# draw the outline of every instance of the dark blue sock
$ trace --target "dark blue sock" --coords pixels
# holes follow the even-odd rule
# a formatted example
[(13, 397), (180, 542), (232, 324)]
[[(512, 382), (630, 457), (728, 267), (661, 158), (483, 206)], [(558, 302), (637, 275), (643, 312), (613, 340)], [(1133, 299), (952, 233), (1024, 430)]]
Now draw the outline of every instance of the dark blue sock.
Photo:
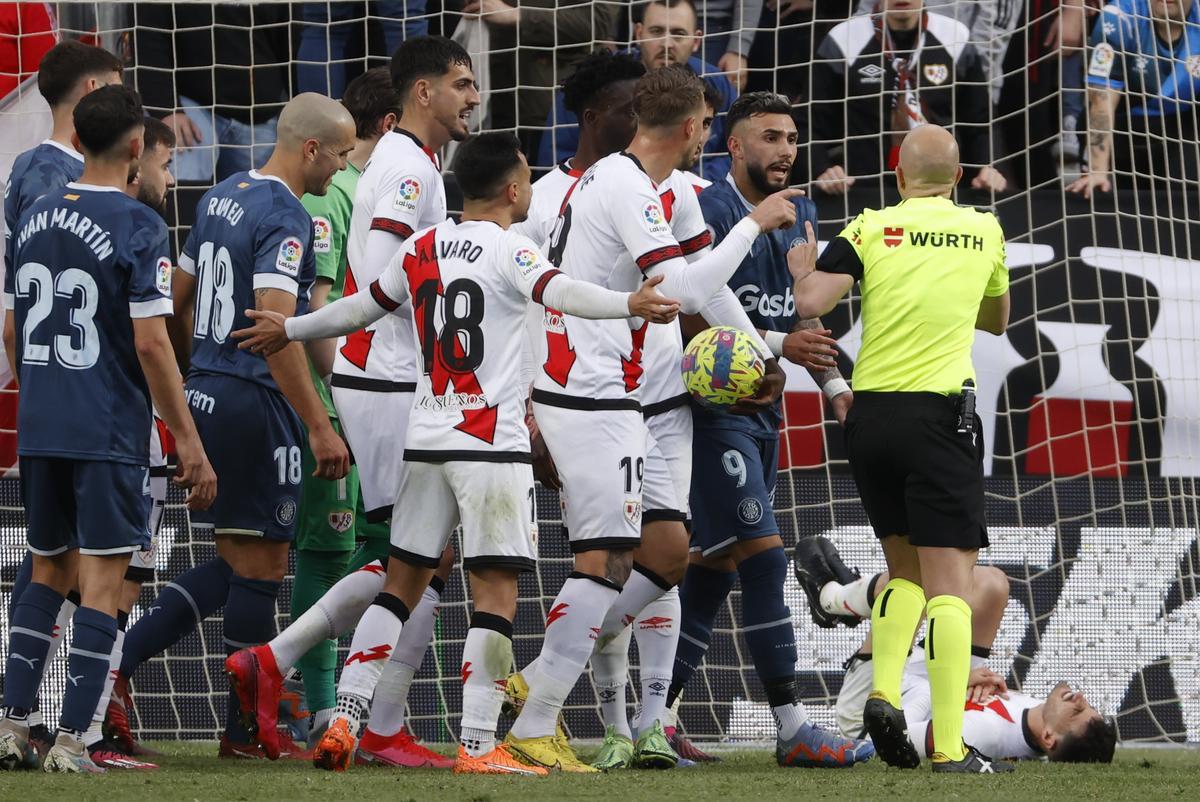
[(758, 676), (766, 691), (769, 703), (774, 707), (796, 702), (795, 677), (796, 650), (794, 629), (790, 611), (784, 602), (783, 587), (788, 569), (788, 560), (784, 548), (774, 548), (757, 554), (739, 563), (738, 568), (742, 592), (742, 631)]
[(73, 633), (68, 658), (67, 682), (60, 719), (60, 729), (82, 733), (89, 728), (107, 677), (110, 658), (118, 628), (117, 619), (93, 608), (79, 607), (73, 617)]
[(671, 685), (668, 694), (668, 705), (673, 704), (689, 680), (700, 667), (711, 640), (715, 619), (737, 580), (737, 572), (717, 571), (700, 565), (689, 564), (679, 592), (681, 606), (680, 637), (676, 650)]
[(28, 712), (33, 706), (42, 677), (56, 619), (65, 598), (48, 586), (40, 583), (28, 583), (12, 613), (8, 655), (5, 674), (4, 707)]
[(19, 567), (13, 583), (8, 606), (9, 621), (13, 621), (16, 606), (25, 590), (30, 584), (32, 577), (32, 553), (27, 551)]
[[(224, 626), (224, 641), (228, 655), (240, 649), (265, 643), (276, 635), (275, 610), (275, 601), (281, 586), (280, 582), (251, 579), (234, 575), (230, 582)], [(236, 743), (250, 743), (250, 736), (241, 723), (241, 713), (236, 694), (230, 691), (226, 721), (226, 733), (230, 740)]]
[(120, 669), (122, 675), (130, 677), (141, 664), (171, 646), (198, 626), (202, 621), (224, 605), (229, 593), (229, 586), (232, 570), (222, 558), (217, 557), (186, 572), (164, 586), (148, 610), (129, 631), (125, 639)]

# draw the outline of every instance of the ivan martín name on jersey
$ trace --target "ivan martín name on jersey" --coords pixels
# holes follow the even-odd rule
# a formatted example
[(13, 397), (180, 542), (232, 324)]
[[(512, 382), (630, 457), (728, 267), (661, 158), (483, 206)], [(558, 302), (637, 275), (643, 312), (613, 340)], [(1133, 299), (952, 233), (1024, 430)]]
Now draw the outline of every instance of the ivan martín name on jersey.
[(449, 393), (439, 396), (430, 396), (422, 397), (416, 402), (416, 406), (424, 410), (437, 411), (455, 411), (481, 409), (489, 406), (486, 395), (473, 393)]
[(735, 290), (735, 295), (743, 305), (745, 311), (749, 312), (757, 310), (762, 317), (792, 317), (795, 313), (795, 304), (794, 297), (790, 288), (786, 289), (784, 294), (769, 295), (762, 292), (761, 288), (752, 284), (747, 284), (739, 287)]
[(971, 249), (981, 252), (984, 250), (984, 238), (975, 235), (940, 232), (928, 232), (908, 231), (911, 244), (920, 247), (943, 247)]

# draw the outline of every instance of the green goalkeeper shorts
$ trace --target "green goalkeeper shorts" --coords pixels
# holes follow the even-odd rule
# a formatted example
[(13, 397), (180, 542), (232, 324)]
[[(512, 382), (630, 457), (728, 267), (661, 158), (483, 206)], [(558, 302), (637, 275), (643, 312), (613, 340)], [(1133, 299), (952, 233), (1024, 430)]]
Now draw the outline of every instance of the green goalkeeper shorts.
[(303, 447), (303, 475), (296, 535), (296, 548), (301, 550), (350, 552), (355, 548), (359, 501), (359, 486), (357, 470), (353, 465), (343, 479), (332, 481), (316, 478), (312, 475), (317, 464), (306, 442)]

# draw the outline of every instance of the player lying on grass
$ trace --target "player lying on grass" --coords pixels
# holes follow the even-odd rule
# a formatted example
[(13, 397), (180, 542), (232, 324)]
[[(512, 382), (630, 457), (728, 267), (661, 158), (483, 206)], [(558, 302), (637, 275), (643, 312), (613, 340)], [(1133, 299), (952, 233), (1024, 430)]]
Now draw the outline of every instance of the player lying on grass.
[[(674, 318), (679, 306), (656, 293), (652, 279), (632, 293), (616, 292), (569, 278), (548, 264), (531, 241), (506, 229), (526, 216), (531, 196), (530, 171), (512, 135), (484, 134), (467, 141), (459, 150), (455, 170), (466, 201), (461, 224), (451, 220), (415, 233), (367, 291), (343, 299), (285, 328), (283, 317), (249, 312), (258, 324), (234, 336), (249, 337), (243, 347), (270, 353), (289, 342), (350, 332), (408, 305), (424, 366), (410, 420), (404, 467), (393, 520), (393, 544), (386, 585), (359, 623), (349, 652), (364, 655), (384, 653), (395, 643), (457, 524), (463, 524), (463, 563), (469, 574), (474, 608), (463, 654), (463, 716), (457, 773), (545, 775), (545, 769), (520, 765), (494, 737), (512, 657), (512, 621), (516, 613), (518, 573), (533, 570), (536, 551), (532, 536), (534, 491), (524, 402), (517, 378), (527, 302), (542, 303), (580, 317), (617, 319), (635, 316), (662, 323)], [(380, 660), (348, 660), (339, 684), (337, 713), (313, 755), (315, 765), (343, 771), (352, 755), (360, 716), (379, 679)], [(273, 685), (235, 671), (230, 672), (245, 708), (274, 710)], [(268, 650), (256, 649), (260, 663), (270, 659)]]
[[(989, 758), (1023, 760), (1045, 758), (1055, 762), (1112, 763), (1116, 737), (1115, 725), (1089, 704), (1083, 692), (1062, 681), (1053, 687), (1044, 699), (1008, 689), (1005, 680), (986, 666), (991, 646), (1008, 600), (1008, 581), (1005, 573), (996, 567), (975, 566), (973, 580), (974, 592), (971, 598), (973, 631), (972, 664), (964, 716), (963, 739)], [(819, 606), (825, 627), (835, 626), (839, 620), (852, 626), (869, 616), (875, 593), (882, 592), (889, 579), (887, 572), (843, 583), (836, 578), (848, 574), (833, 544), (821, 536), (800, 541), (795, 552), (795, 572), (815, 611)], [(911, 746), (919, 758), (928, 758), (933, 752), (930, 693), (923, 639), (912, 651), (905, 668), (901, 692)], [(849, 661), (836, 705), (839, 727), (848, 737), (860, 737), (864, 731), (863, 710), (872, 685), (871, 633)]]

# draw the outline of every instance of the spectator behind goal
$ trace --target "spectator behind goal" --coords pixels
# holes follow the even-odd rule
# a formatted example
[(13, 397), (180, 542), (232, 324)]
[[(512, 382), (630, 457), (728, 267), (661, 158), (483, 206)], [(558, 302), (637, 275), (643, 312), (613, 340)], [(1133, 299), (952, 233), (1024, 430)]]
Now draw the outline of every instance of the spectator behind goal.
[(943, 15), (924, 11), (920, 2), (882, 1), (881, 12), (870, 17), (856, 16), (833, 28), (819, 47), (812, 72), (811, 133), (811, 169), (816, 187), (829, 194), (843, 194), (860, 179), (874, 179), (882, 190), (882, 174), (895, 168), (901, 141), (910, 130), (926, 122), (951, 128), (963, 151), (964, 170), (972, 188), (1002, 192), (1008, 183), (990, 164), (1003, 153), (992, 154), (991, 95), (979, 54), (969, 42), (969, 31), (962, 23)]
[[(693, 72), (701, 77), (719, 102), (715, 107), (719, 114), (712, 127), (701, 160), (692, 170), (711, 181), (720, 180), (728, 171), (730, 162), (727, 153), (724, 118), (737, 95), (734, 85), (724, 76), (719, 74), (718, 68), (701, 60), (697, 55), (705, 34), (700, 30), (693, 0), (651, 0), (641, 8), (641, 18), (633, 30), (633, 47), (628, 51), (641, 59), (647, 71), (673, 64), (686, 64)], [(565, 161), (574, 155), (578, 142), (578, 120), (574, 112), (566, 106), (561, 88), (555, 95), (554, 108), (546, 122), (547, 132), (542, 138), (535, 162), (542, 167)]]
[[(1136, 176), (1194, 183), (1198, 176), (1196, 141), (1196, 94), (1200, 89), (1200, 9), (1194, 0), (1115, 0), (1104, 8), (1091, 33), (1087, 73), (1089, 134), (1088, 138), (1089, 172), (1068, 188), (1089, 198), (1094, 189), (1110, 192), (1114, 169)], [(1122, 97), (1126, 96), (1125, 112), (1118, 118)]]
[(178, 181), (214, 183), (240, 171), (263, 166), (275, 145), (277, 116), (292, 93), (290, 82), (290, 11), (287, 5), (272, 3), (235, 4), (137, 3), (135, 14), (135, 81), (147, 107), (175, 130), (178, 140), (175, 170)]

